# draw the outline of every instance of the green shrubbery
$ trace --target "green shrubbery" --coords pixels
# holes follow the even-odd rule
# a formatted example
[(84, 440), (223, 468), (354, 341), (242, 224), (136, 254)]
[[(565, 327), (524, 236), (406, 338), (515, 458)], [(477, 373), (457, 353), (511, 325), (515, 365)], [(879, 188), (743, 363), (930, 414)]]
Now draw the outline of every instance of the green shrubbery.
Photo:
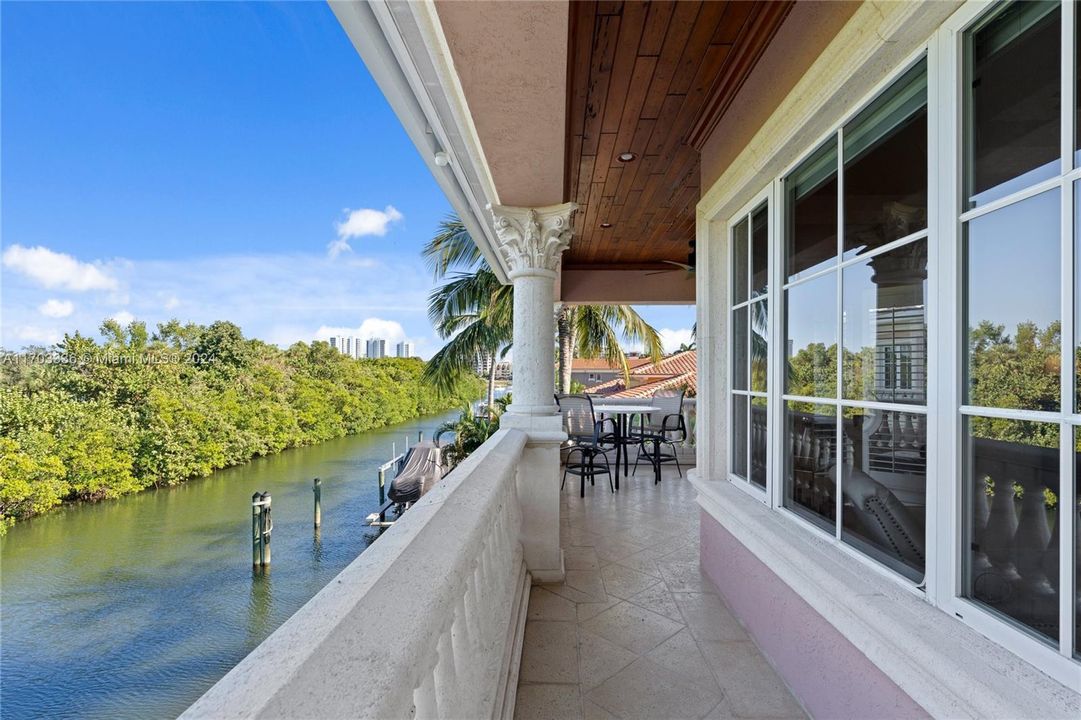
[(103, 344), (76, 334), (51, 350), (4, 356), (0, 371), (0, 533), (16, 519), (40, 513), (64, 501), (114, 498), (152, 486), (172, 485), (262, 455), (360, 432), (466, 404), (481, 395), (483, 382), (464, 375), (449, 394), (440, 395), (422, 380), (424, 363), (418, 359), (352, 360), (321, 342), (295, 344), (285, 351), (257, 340), (245, 339), (236, 325), (221, 321), (208, 326), (162, 324), (153, 335), (139, 322), (123, 328), (111, 320), (102, 325)]

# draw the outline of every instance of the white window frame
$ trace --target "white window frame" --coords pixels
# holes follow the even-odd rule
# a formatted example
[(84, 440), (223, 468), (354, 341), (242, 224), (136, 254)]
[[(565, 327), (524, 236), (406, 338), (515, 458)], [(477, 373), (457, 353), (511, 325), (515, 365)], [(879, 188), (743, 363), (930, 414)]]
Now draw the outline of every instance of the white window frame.
[[(953, 486), (940, 493), (939, 509), (945, 521), (940, 524), (938, 542), (949, 540), (950, 556), (936, 569), (941, 587), (936, 604), (988, 637), (1068, 685), (1078, 677), (1078, 663), (1074, 658), (1073, 608), (1075, 560), (1074, 556), (1074, 513), (1064, 510), (1075, 506), (1073, 435), (1081, 424), (1081, 414), (1074, 413), (1074, 224), (1073, 191), (1075, 182), (1081, 181), (1081, 168), (1074, 166), (1075, 39), (1076, 6), (1070, 1), (1061, 3), (1061, 167), (1058, 175), (969, 211), (963, 211), (964, 33), (1000, 5), (970, 1), (946, 21), (934, 37), (943, 61), (938, 69), (940, 118), (938, 130), (945, 182), (938, 195), (943, 202), (936, 224), (941, 272), (939, 343), (944, 352), (942, 368), (952, 368), (954, 382), (941, 382), (938, 407), (940, 447), (936, 475), (955, 478)], [(961, 244), (964, 223), (1057, 187), (1060, 199), (1061, 291), (1061, 406), (1059, 412), (990, 409), (963, 405), (965, 335), (962, 320), (963, 295)], [(964, 595), (964, 507), (963, 417), (992, 416), (1057, 423), (1060, 429), (1059, 519), (1060, 525), (1059, 582), (1060, 617), (1057, 647), (1053, 647)]]
[[(724, 224), (728, 281), (724, 311), (727, 339), (724, 366), (732, 378), (732, 317), (734, 288), (731, 275), (734, 227), (765, 201), (769, 208), (769, 267), (768, 436), (767, 485), (765, 493), (749, 481), (731, 474), (731, 437), (727, 441), (728, 466), (724, 471), (731, 483), (822, 538), (831, 535), (784, 506), (784, 363), (785, 357), (783, 292), (789, 287), (833, 271), (840, 285), (844, 268), (923, 236), (928, 241), (927, 394), (926, 574), (921, 587), (834, 536), (831, 544), (866, 566), (959, 620), (1070, 687), (1081, 677), (1081, 664), (1072, 657), (1074, 646), (1072, 597), (1075, 593), (1073, 546), (1076, 529), (1072, 513), (1060, 512), (1060, 639), (1055, 649), (963, 596), (963, 546), (962, 390), (962, 293), (960, 246), (962, 222), (1056, 187), (1061, 188), (1062, 288), (1062, 340), (1063, 368), (1071, 368), (1076, 345), (1074, 309), (1074, 182), (1081, 184), (1081, 164), (1074, 157), (1076, 52), (1074, 26), (1079, 21), (1074, 3), (1062, 2), (1062, 174), (961, 215), (964, 30), (999, 5), (981, 0), (969, 0), (899, 65), (800, 154)], [(927, 59), (928, 105), (928, 229), (845, 261), (843, 255), (843, 127), (925, 55)], [(783, 264), (785, 198), (782, 180), (831, 138), (838, 142), (838, 261), (829, 268), (787, 284)], [(1063, 372), (1061, 413), (1009, 412), (1012, 418), (1059, 422), (1061, 429), (1081, 433), (1081, 413), (1074, 413), (1074, 373)], [(1070, 471), (1060, 475), (1059, 508), (1075, 507), (1073, 438), (1061, 432), (1060, 467)], [(921, 408), (901, 404), (836, 400), (840, 425), (842, 405), (911, 412)], [(724, 415), (732, 413), (732, 387), (724, 393)], [(838, 291), (838, 315), (842, 312), (843, 295)], [(837, 342), (844, 342), (839, 318)]]
[[(748, 420), (746, 444), (747, 478), (741, 478), (733, 472), (735, 433), (728, 432), (726, 453), (729, 460), (726, 476), (732, 483), (758, 500), (768, 504), (773, 484), (774, 455), (771, 439), (776, 433), (774, 422), (776, 414), (770, 397), (774, 383), (774, 358), (775, 299), (774, 268), (776, 261), (776, 235), (774, 187), (772, 183), (759, 192), (728, 220), (725, 226), (727, 242), (726, 269), (728, 282), (725, 303), (725, 323), (727, 336), (725, 365), (728, 378), (734, 378), (734, 359), (735, 338), (734, 325), (731, 321), (734, 311), (740, 308), (748, 308), (747, 347), (747, 365), (749, 378), (751, 357), (749, 349), (751, 337), (750, 313), (752, 282), (752, 268), (753, 226), (750, 218), (765, 204), (767, 221), (767, 292), (764, 299), (759, 299), (754, 302), (765, 302), (767, 307), (767, 392), (751, 391), (749, 382), (746, 390), (737, 390), (732, 386), (727, 394), (726, 414), (731, 417), (733, 398), (737, 395), (748, 399)], [(751, 429), (749, 421), (749, 407), (753, 397), (765, 398), (767, 402), (767, 432), (766, 487), (760, 487), (751, 480)], [(735, 244), (734, 239), (735, 227), (745, 220), (748, 220), (748, 263), (743, 270), (747, 276), (748, 299), (735, 304)]]

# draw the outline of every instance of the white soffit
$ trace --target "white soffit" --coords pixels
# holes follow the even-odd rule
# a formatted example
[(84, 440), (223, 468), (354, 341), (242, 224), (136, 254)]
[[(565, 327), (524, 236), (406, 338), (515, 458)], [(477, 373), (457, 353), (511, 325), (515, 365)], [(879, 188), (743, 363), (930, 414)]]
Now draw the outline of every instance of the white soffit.
[[(507, 283), (507, 267), (497, 251), (497, 243), (487, 206), (500, 201), (472, 121), (434, 5), (431, 1), (409, 2), (398, 0), (331, 0), (330, 6), (437, 181), (500, 280)], [(442, 166), (436, 163), (436, 155), (445, 151), (450, 162)]]

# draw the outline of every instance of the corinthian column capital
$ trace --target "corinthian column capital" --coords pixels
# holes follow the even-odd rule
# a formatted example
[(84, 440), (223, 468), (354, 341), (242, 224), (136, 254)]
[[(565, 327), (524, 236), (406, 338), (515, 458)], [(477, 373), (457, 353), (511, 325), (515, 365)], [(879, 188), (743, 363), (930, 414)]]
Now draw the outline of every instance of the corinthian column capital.
[(493, 205), (488, 207), (493, 216), (494, 226), (499, 242), (499, 250), (509, 267), (511, 276), (544, 275), (554, 277), (561, 255), (569, 246), (572, 234), (571, 218), (577, 207), (573, 202), (537, 208), (528, 208)]

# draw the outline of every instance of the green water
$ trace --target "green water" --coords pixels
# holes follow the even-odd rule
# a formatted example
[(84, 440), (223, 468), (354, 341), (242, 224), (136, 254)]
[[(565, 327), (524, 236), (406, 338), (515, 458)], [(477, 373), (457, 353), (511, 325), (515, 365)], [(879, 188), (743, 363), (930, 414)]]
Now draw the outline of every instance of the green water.
[[(449, 414), (285, 452), (173, 488), (150, 491), (109, 502), (68, 507), (11, 527), (0, 548), (0, 718), (56, 717), (135, 718), (175, 717), (317, 592), (378, 536), (362, 521), (377, 505), (376, 467), (390, 458), (392, 441), (400, 448), (421, 429), (428, 439)], [(251, 569), (251, 493), (268, 490), (273, 496), (273, 566), (266, 574)], [(312, 528), (312, 478), (322, 479), (323, 523), (318, 534)]]

